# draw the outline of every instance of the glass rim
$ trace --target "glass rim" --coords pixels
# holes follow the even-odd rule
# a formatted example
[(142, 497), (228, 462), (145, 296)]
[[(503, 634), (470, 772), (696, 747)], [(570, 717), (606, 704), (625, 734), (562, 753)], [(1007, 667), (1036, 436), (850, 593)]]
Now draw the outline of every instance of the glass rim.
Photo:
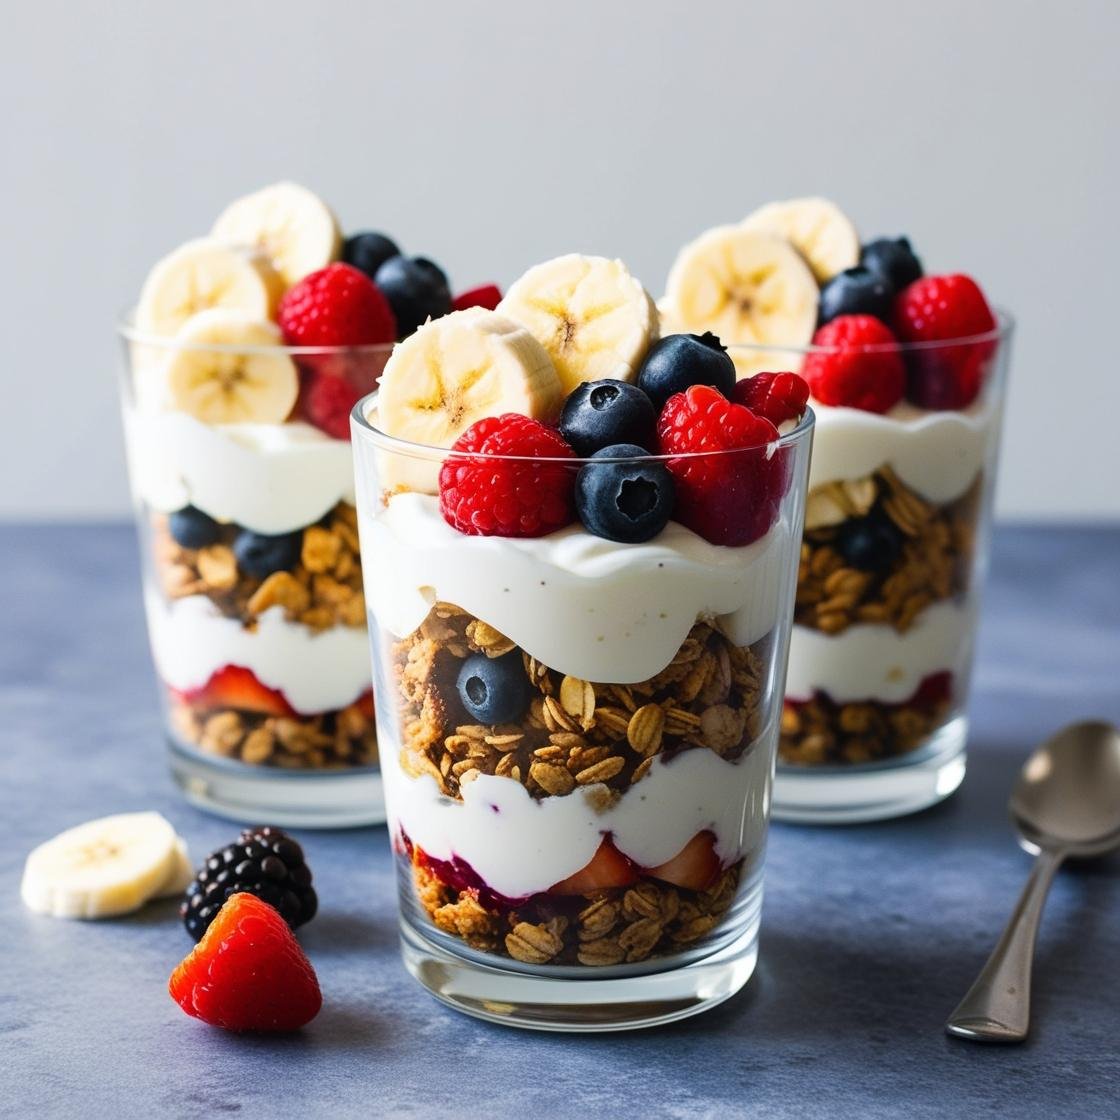
[(376, 343), (342, 346), (317, 346), (277, 344), (246, 345), (223, 343), (197, 343), (178, 340), (175, 335), (165, 336), (139, 330), (133, 323), (134, 307), (130, 306), (116, 316), (115, 328), (118, 336), (130, 343), (169, 351), (261, 355), (286, 355), (291, 357), (314, 356), (369, 356), (377, 354), (390, 354), (397, 342)]
[(977, 334), (941, 340), (906, 342), (898, 341), (848, 347), (806, 344), (801, 346), (754, 342), (724, 342), (729, 354), (744, 353), (765, 355), (774, 353), (795, 355), (803, 357), (813, 354), (833, 355), (842, 352), (874, 353), (897, 352), (908, 353), (944, 350), (969, 345), (1005, 342), (1012, 334), (1016, 324), (1013, 316), (1005, 308), (994, 306), (992, 310), (996, 320), (996, 326), (988, 331)]
[(801, 445), (810, 438), (815, 425), (815, 412), (808, 403), (796, 427), (776, 440), (736, 448), (663, 454), (647, 453), (641, 456), (599, 457), (520, 456), (460, 451), (418, 443), (390, 435), (372, 424), (365, 414), (376, 406), (377, 390), (359, 399), (351, 411), (352, 430), (381, 450), (413, 458), (441, 462), (451, 457), (464, 460), (481, 460), (493, 462), (521, 462), (581, 467), (590, 463), (666, 463), (670, 461), (712, 459), (775, 447), (782, 450)]

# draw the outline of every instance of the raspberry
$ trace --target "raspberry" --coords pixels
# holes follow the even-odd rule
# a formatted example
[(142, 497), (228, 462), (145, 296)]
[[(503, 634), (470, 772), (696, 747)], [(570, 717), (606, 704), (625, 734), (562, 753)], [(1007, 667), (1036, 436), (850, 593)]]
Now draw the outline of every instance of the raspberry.
[(200, 941), (171, 974), (168, 991), (186, 1013), (209, 1024), (233, 1031), (291, 1031), (302, 1027), (316, 1016), (323, 1002), (315, 972), (283, 917), (271, 906), (247, 892), (231, 895)]
[(451, 455), (442, 465), (439, 478), (441, 512), (447, 523), (461, 532), (474, 535), (538, 538), (572, 522), (575, 469), (560, 463), (519, 461), (488, 456), (510, 456), (528, 459), (574, 459), (574, 453), (557, 433), (538, 421), (514, 412), (477, 421), (455, 441), (451, 450), (479, 457), (468, 458)]
[[(905, 343), (940, 343), (989, 333), (997, 327), (995, 317), (978, 285), (965, 274), (922, 277), (909, 285), (896, 297), (893, 318), (898, 336)], [(957, 409), (967, 407), (980, 392), (987, 364), (996, 347), (993, 340), (916, 348), (907, 352), (908, 380), (907, 395), (916, 404), (927, 409)]]
[(787, 372), (778, 373), (764, 372), (736, 382), (732, 389), (731, 400), (749, 409), (757, 416), (767, 419), (776, 427), (787, 421), (797, 421), (805, 410), (809, 395), (809, 386), (802, 378), (795, 374)]
[(396, 337), (396, 323), (388, 302), (382, 293), (364, 273), (349, 264), (334, 263), (305, 277), (290, 288), (280, 301), (277, 317), (285, 342), (290, 345), (332, 347), (392, 343)]
[(364, 395), (363, 391), (355, 388), (345, 379), (332, 373), (309, 371), (305, 378), (300, 400), (301, 411), (308, 422), (338, 440), (348, 440), (350, 436), (350, 414), (357, 401)]
[(842, 315), (818, 329), (813, 338), (813, 346), (822, 348), (807, 355), (801, 372), (815, 399), (826, 405), (845, 406), (877, 413), (885, 413), (902, 399), (906, 378), (905, 366), (895, 336), (880, 320), (868, 315)]
[(737, 454), (717, 454), (692, 458), (671, 458), (667, 464), (676, 484), (676, 519), (713, 544), (744, 546), (764, 535), (777, 518), (786, 476), (779, 456), (767, 459), (766, 446), (779, 438), (771, 421), (755, 415), (744, 406), (728, 401), (718, 390), (706, 385), (696, 385), (669, 398), (657, 422), (660, 453), (670, 456), (702, 452), (741, 451)]
[(502, 298), (502, 294), (499, 288), (493, 284), (486, 284), (465, 291), (454, 297), (452, 304), (452, 310), (461, 310), (473, 307), (480, 307), (490, 310), (495, 310)]

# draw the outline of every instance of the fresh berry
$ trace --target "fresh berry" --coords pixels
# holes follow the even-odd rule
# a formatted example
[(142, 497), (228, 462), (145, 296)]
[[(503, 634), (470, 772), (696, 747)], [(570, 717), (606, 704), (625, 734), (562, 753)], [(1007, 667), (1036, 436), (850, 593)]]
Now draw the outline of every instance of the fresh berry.
[(566, 398), (559, 424), (560, 433), (578, 455), (587, 457), (604, 447), (620, 443), (635, 444), (648, 450), (654, 446), (657, 413), (648, 395), (635, 384), (612, 379), (601, 379), (582, 383)]
[(749, 409), (756, 415), (765, 418), (777, 427), (786, 422), (797, 422), (805, 410), (809, 395), (809, 386), (799, 375), (787, 372), (762, 372), (736, 382), (732, 390), (731, 399)]
[(829, 406), (845, 406), (872, 412), (885, 413), (902, 399), (906, 380), (905, 366), (896, 340), (889, 328), (876, 318), (866, 315), (840, 316), (817, 330), (812, 341), (817, 349), (807, 354), (801, 373), (816, 400)]
[(383, 292), (391, 307), (396, 320), (397, 338), (404, 339), (430, 318), (437, 318), (448, 313), (453, 305), (447, 275), (435, 264), (426, 258), (397, 256), (386, 261), (378, 270), (375, 278), (377, 287)]
[(922, 708), (933, 708), (946, 703), (952, 698), (953, 688), (953, 675), (948, 669), (925, 676), (907, 704)]
[(881, 275), (897, 293), (924, 274), (920, 259), (914, 253), (909, 240), (905, 237), (897, 238), (879, 238), (862, 247), (860, 262), (862, 266)]
[(189, 505), (170, 514), (168, 520), (168, 529), (173, 539), (181, 546), (188, 549), (200, 549), (216, 543), (220, 539), (222, 527), (219, 523), (197, 508)]
[(233, 549), (238, 567), (247, 575), (262, 579), (277, 571), (291, 571), (300, 560), (302, 545), (302, 531), (272, 535), (242, 529), (234, 540)]
[(277, 316), (285, 341), (290, 345), (318, 347), (340, 347), (390, 343), (396, 338), (396, 324), (387, 299), (364, 273), (349, 264), (334, 263), (305, 277), (290, 288), (281, 299)]
[(202, 937), (229, 897), (240, 892), (252, 894), (276, 909), (293, 930), (313, 918), (317, 910), (317, 895), (312, 885), (312, 875), (299, 844), (280, 829), (272, 826), (244, 828), (237, 841), (210, 854), (187, 889), (180, 907), (180, 916), (189, 935), (196, 941)]
[(823, 325), (843, 315), (870, 315), (888, 324), (891, 318), (894, 290), (881, 274), (858, 266), (839, 272), (821, 288), (818, 316), (818, 324)]
[(233, 1031), (293, 1031), (309, 1023), (320, 1011), (323, 1000), (315, 972), (287, 923), (275, 909), (250, 893), (236, 893), (228, 900), (199, 943), (171, 974), (168, 992), (186, 1013), (214, 1026)]
[(530, 690), (520, 650), (514, 650), (499, 657), (491, 658), (484, 654), (475, 654), (465, 660), (459, 673), (456, 684), (460, 699), (471, 720), (478, 724), (492, 725), (518, 722), (529, 706)]
[(697, 385), (669, 399), (658, 421), (659, 450), (662, 454), (683, 457), (670, 459), (668, 467), (676, 483), (676, 519), (713, 544), (744, 546), (764, 535), (777, 518), (784, 487), (784, 475), (779, 458), (767, 459), (767, 446), (779, 438), (773, 423), (730, 401), (710, 386)]
[(234, 665), (227, 665), (213, 673), (205, 684), (197, 688), (185, 690), (172, 690), (177, 699), (202, 712), (228, 709), (290, 718), (296, 714), (281, 691), (264, 686), (250, 669)]
[(385, 261), (400, 255), (400, 250), (392, 239), (378, 232), (367, 231), (353, 235), (344, 242), (342, 250), (342, 260), (363, 272), (372, 280), (380, 267)]
[(577, 513), (584, 527), (595, 536), (624, 543), (638, 543), (650, 540), (662, 531), (672, 516), (675, 494), (673, 476), (663, 462), (651, 458), (643, 447), (630, 444), (616, 444), (596, 452), (580, 470), (576, 480), (575, 499)]
[(939, 343), (943, 345), (918, 347), (907, 351), (908, 375), (908, 396), (915, 404), (928, 409), (961, 409), (971, 403), (979, 393), (987, 364), (994, 351), (994, 340), (969, 341), (946, 345), (950, 340), (967, 339), (992, 332), (996, 326), (995, 317), (978, 285), (967, 275), (953, 274), (920, 278), (900, 292), (895, 303), (895, 324), (898, 336), (905, 343)]
[(596, 891), (609, 890), (628, 886), (637, 881), (638, 874), (633, 862), (620, 853), (608, 836), (602, 840), (591, 860), (582, 869), (548, 889), (550, 894), (565, 896), (590, 894)]
[(647, 869), (648, 875), (679, 887), (695, 890), (703, 890), (711, 886), (720, 871), (721, 865), (715, 850), (715, 837), (709, 830), (695, 835), (682, 850), (669, 860), (659, 866)]
[(556, 432), (530, 417), (514, 413), (479, 420), (457, 439), (451, 450), (463, 455), (450, 454), (441, 467), (439, 476), (440, 508), (446, 522), (461, 532), (474, 535), (517, 537), (539, 537), (565, 526), (574, 519), (572, 503), (575, 469), (557, 460), (574, 458), (572, 450)]
[(867, 517), (848, 519), (840, 528), (837, 538), (837, 548), (847, 565), (863, 571), (882, 573), (890, 570), (898, 559), (902, 546), (902, 534), (886, 517), (873, 514)]
[(495, 310), (502, 298), (501, 290), (495, 284), (486, 284), (465, 291), (454, 297), (452, 304), (452, 310), (463, 310), (474, 307), (479, 307), (489, 310)]
[(348, 440), (350, 436), (350, 414), (355, 404), (365, 394), (344, 378), (327, 372), (311, 372), (304, 380), (300, 401), (301, 410), (308, 422), (337, 440)]
[(689, 334), (675, 334), (666, 336), (653, 345), (647, 353), (638, 372), (636, 383), (651, 399), (657, 408), (661, 408), (671, 396), (684, 391), (694, 385), (712, 386), (725, 396), (730, 394), (736, 376), (734, 363), (717, 336), (708, 331), (701, 335)]

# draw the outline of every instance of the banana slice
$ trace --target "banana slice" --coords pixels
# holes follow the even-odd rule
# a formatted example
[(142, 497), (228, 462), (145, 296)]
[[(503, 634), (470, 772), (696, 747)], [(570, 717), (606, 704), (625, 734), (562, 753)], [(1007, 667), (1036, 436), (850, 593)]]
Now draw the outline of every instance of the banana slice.
[(747, 229), (771, 233), (789, 240), (808, 262), (818, 282), (822, 285), (838, 273), (859, 263), (860, 245), (858, 233), (852, 221), (832, 202), (824, 198), (811, 197), (770, 203), (751, 213), (741, 225)]
[(299, 385), (298, 372), (291, 358), (277, 347), (283, 343), (279, 329), (272, 324), (229, 309), (216, 308), (201, 312), (189, 319), (175, 336), (175, 344), (164, 373), (167, 402), (172, 409), (184, 412), (207, 424), (236, 423), (281, 423), (287, 418), (296, 402)]
[(713, 331), (727, 345), (754, 344), (796, 347), (809, 343), (815, 328), (819, 293), (812, 271), (790, 243), (774, 235), (747, 230), (740, 226), (721, 226), (708, 231), (681, 250), (669, 274), (666, 289), (667, 306), (678, 323), (688, 332)]
[[(395, 347), (382, 374), (377, 401), (377, 426), (388, 435), (431, 447), (447, 448), (478, 419), (515, 411), (540, 420), (552, 420), (560, 411), (564, 393), (549, 355), (528, 329), (499, 313), (475, 307), (431, 320)], [(437, 493), (439, 463), (401, 455), (384, 456), (382, 486)]]
[(226, 243), (255, 246), (264, 252), (288, 286), (337, 259), (341, 249), (341, 236), (337, 220), (327, 205), (309, 190), (294, 183), (282, 182), (237, 199), (224, 210), (213, 226), (212, 235)]
[(582, 382), (607, 378), (632, 381), (649, 346), (658, 339), (658, 313), (652, 299), (621, 261), (571, 254), (532, 267), (511, 286), (497, 310), (527, 327), (550, 355), (566, 395)]
[(263, 253), (254, 248), (228, 245), (214, 238), (201, 238), (186, 243), (158, 262), (150, 272), (142, 289), (135, 316), (136, 327), (142, 332), (164, 336), (173, 335), (193, 314), (210, 308), (223, 307), (242, 311), (255, 319), (272, 319), (283, 290), (283, 282)]
[(183, 893), (194, 878), (195, 870), (190, 860), (188, 848), (185, 840), (177, 836), (175, 842), (175, 853), (173, 862), (167, 877), (162, 885), (150, 896), (155, 900), (177, 897)]
[(170, 823), (157, 812), (139, 812), (105, 817), (70, 829), (39, 846), (28, 856), (21, 885), (22, 900), (34, 912), (69, 918), (98, 918), (128, 913), (139, 908), (168, 883), (177, 864), (177, 837)]

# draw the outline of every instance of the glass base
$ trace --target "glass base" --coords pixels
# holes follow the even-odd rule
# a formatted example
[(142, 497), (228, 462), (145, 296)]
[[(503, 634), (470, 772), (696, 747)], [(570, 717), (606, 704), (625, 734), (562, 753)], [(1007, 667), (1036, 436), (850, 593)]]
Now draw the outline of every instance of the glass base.
[(904, 756), (884, 762), (859, 766), (777, 767), (772, 804), (772, 818), (785, 822), (817, 824), (848, 824), (894, 818), (918, 812), (946, 799), (959, 787), (965, 775), (968, 720), (962, 714), (940, 728), (923, 747)]
[(242, 763), (205, 759), (169, 738), (171, 773), (188, 801), (199, 808), (225, 818), (248, 824), (270, 823), (283, 827), (318, 829), (365, 826), (384, 823), (386, 818), (381, 775), (377, 769), (365, 767), (342, 771), (300, 771), (261, 767), (248, 767)]
[(583, 968), (579, 978), (557, 978), (498, 968), (450, 952), (436, 944), (404, 916), (401, 921), (402, 958), (409, 972), (435, 997), (452, 1008), (478, 1018), (513, 1027), (558, 1032), (603, 1032), (653, 1027), (699, 1014), (729, 999), (744, 986), (754, 971), (758, 954), (758, 907), (754, 907), (754, 917), (734, 940), (712, 954), (682, 966), (657, 973), (640, 969), (633, 974), (600, 979), (589, 977)]

